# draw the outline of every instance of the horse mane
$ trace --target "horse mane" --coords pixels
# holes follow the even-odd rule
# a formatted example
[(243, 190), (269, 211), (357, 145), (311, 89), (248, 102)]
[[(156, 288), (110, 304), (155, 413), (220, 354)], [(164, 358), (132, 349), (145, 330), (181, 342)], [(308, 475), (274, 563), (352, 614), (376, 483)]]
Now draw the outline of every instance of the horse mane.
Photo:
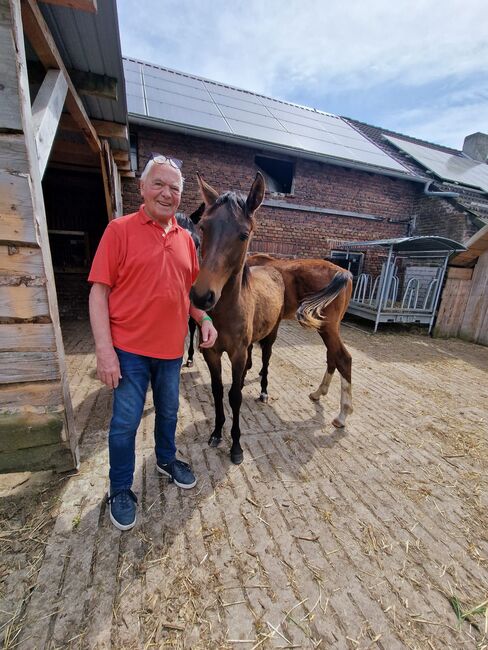
[(200, 237), (197, 232), (195, 225), (190, 218), (183, 213), (177, 213), (175, 215), (178, 225), (187, 230), (190, 234), (193, 240), (196, 249), (198, 250), (200, 243)]

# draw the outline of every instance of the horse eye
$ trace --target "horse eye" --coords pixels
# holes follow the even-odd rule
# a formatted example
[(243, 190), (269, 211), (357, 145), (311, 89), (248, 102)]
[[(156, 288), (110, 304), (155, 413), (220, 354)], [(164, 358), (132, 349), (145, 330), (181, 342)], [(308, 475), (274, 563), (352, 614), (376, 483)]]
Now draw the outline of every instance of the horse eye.
[(244, 241), (248, 240), (249, 236), (249, 234), (247, 233), (242, 233), (239, 235), (239, 239), (242, 241)]

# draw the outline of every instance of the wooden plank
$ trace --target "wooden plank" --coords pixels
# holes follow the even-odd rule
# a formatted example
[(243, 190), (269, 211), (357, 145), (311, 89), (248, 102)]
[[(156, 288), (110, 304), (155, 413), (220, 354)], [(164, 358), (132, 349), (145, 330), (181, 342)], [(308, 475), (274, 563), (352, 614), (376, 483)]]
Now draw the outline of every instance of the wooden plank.
[(136, 177), (136, 173), (133, 171), (127, 172), (122, 171), (121, 170), (120, 175), (122, 178), (134, 178)]
[[(117, 78), (79, 70), (67, 67), (66, 70), (74, 85), (78, 94), (104, 98), (113, 101), (117, 101), (118, 83)], [(46, 73), (45, 67), (39, 61), (28, 61), (28, 73), (29, 79), (32, 84), (41, 84)], [(77, 125), (75, 131), (80, 131)]]
[[(11, 172), (26, 174), (29, 169), (25, 139), (23, 134), (0, 133), (0, 170), (5, 170)], [(0, 191), (0, 202), (2, 197)]]
[(34, 102), (32, 109), (33, 124), (35, 131), (35, 137), (39, 167), (41, 177), (43, 176), (49, 157), (58, 126), (61, 113), (63, 108), (68, 86), (65, 78), (62, 72), (58, 70), (48, 70)]
[(472, 278), (473, 270), (474, 269), (462, 267), (448, 267), (448, 278), (454, 279), (465, 280), (469, 280)]
[(96, 13), (97, 11), (97, 0), (42, 0), (44, 3), (49, 4), (67, 7), (76, 10), (87, 11), (85, 12)]
[(460, 335), (464, 338), (477, 342), (486, 339), (486, 314), (488, 310), (488, 250), (479, 257), (474, 271), (471, 285), (471, 289), (460, 331)]
[(11, 472), (34, 471), (42, 471), (50, 469), (60, 472), (67, 471), (73, 468), (73, 461), (71, 451), (67, 445), (62, 443), (55, 443), (57, 444), (47, 445), (0, 453), (0, 473)]
[(92, 120), (92, 123), (97, 133), (101, 137), (109, 137), (120, 138), (128, 140), (128, 132), (127, 125), (114, 122), (105, 121), (99, 120)]
[(466, 306), (469, 294), (470, 281), (448, 278), (443, 291), (441, 303), (434, 331), (435, 336), (458, 336)]
[(131, 152), (120, 149), (112, 149), (112, 154), (117, 164), (121, 161), (130, 161), (130, 153)]
[(0, 280), (0, 284), (9, 284), (1, 276), (7, 276), (14, 282), (18, 282), (18, 278), (35, 278), (44, 277), (44, 265), (41, 250), (38, 248), (28, 247), (24, 247), (13, 245), (0, 245)]
[(55, 341), (53, 327), (51, 323), (17, 323), (15, 324), (0, 324), (0, 352), (13, 351), (23, 352), (32, 351), (55, 351)]
[[(64, 409), (63, 402), (63, 397), (61, 385), (59, 381), (38, 381), (34, 382), (30, 382), (11, 384), (5, 384), (0, 386), (0, 413), (9, 412), (28, 412), (33, 410), (37, 411), (60, 410)], [(3, 324), (1, 328), (6, 327)]]
[(46, 287), (42, 286), (37, 286), (31, 287), (20, 285), (22, 286), (0, 286), (0, 318), (5, 318), (22, 319), (26, 320), (41, 317), (49, 317), (49, 310)]
[(56, 351), (44, 352), (15, 352), (0, 352), (0, 383), (12, 383), (42, 381), (52, 381), (60, 378), (59, 364), (58, 363)]
[(63, 74), (68, 85), (68, 93), (66, 99), (66, 107), (75, 120), (86, 138), (92, 150), (96, 152), (100, 150), (100, 142), (93, 126), (70, 78), (47, 25), (37, 4), (34, 0), (22, 0), (22, 20), (26, 36), (45, 68), (59, 69)]
[(12, 15), (9, 0), (0, 0), (0, 77), (1, 81), (0, 88), (0, 130), (7, 130), (22, 131), (22, 123), (19, 105), (20, 104), (17, 72), (15, 64), (16, 56), (15, 45), (13, 35), (13, 24), (14, 18)]
[(62, 413), (46, 413), (44, 414), (26, 413), (20, 414), (4, 414), (0, 415), (0, 452), (9, 451), (13, 451), (37, 446), (48, 445), (59, 443), (61, 432), (64, 426), (64, 419)]
[(15, 174), (0, 169), (0, 241), (8, 242), (37, 244), (37, 240), (34, 222), (30, 180), (28, 176)]

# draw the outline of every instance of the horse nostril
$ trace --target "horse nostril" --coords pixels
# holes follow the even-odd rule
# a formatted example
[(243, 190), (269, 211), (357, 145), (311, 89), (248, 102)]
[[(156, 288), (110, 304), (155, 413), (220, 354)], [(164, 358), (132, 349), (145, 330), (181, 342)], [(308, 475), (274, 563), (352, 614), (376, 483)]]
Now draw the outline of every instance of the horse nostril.
[(209, 290), (206, 297), (206, 302), (208, 306), (213, 306), (215, 301), (215, 292), (211, 290)]

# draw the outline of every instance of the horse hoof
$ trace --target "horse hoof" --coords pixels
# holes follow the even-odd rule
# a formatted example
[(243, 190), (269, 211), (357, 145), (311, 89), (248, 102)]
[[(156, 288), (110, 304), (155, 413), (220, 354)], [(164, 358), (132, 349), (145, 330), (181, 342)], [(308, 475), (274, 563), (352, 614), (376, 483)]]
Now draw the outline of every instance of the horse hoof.
[(309, 394), (309, 398), (313, 401), (319, 401), (320, 397), (320, 394), (319, 394), (315, 392)]
[(269, 403), (268, 402), (268, 395), (265, 393), (261, 393), (259, 397), (259, 401), (265, 404)]
[(189, 368), (193, 367), (193, 360), (189, 359), (188, 359), (186, 363), (186, 367)]
[(238, 452), (234, 452), (236, 453), (231, 452), (231, 462), (236, 465), (238, 465), (242, 463), (244, 458), (243, 453), (242, 451)]
[(211, 436), (209, 439), (208, 444), (209, 446), (214, 448), (218, 447), (221, 442), (222, 438), (220, 438), (216, 436)]
[(336, 428), (343, 428), (345, 427), (345, 423), (340, 420), (337, 418), (336, 418), (332, 421), (332, 425)]

